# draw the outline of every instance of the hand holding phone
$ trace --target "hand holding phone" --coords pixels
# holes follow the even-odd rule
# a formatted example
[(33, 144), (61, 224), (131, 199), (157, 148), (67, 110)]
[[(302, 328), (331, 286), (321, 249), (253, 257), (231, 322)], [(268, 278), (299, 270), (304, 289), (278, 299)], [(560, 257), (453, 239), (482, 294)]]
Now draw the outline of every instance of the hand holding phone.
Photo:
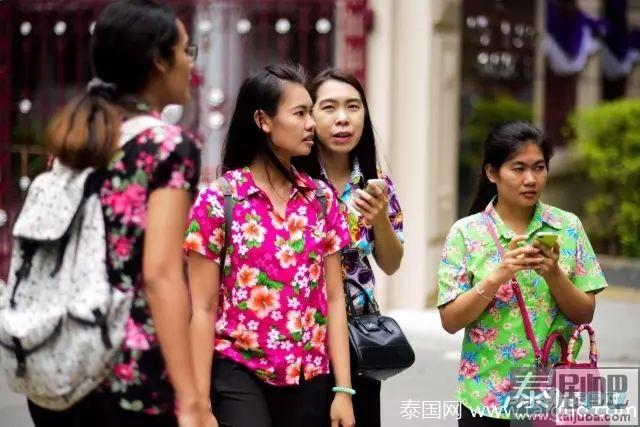
[(558, 239), (558, 235), (550, 232), (538, 232), (535, 236), (535, 240), (539, 242), (546, 247), (552, 249), (555, 245)]
[(381, 192), (385, 193), (387, 187), (386, 182), (384, 179), (370, 179), (367, 181), (367, 185), (365, 189), (366, 192), (372, 195), (376, 194), (373, 189), (373, 187), (377, 187)]

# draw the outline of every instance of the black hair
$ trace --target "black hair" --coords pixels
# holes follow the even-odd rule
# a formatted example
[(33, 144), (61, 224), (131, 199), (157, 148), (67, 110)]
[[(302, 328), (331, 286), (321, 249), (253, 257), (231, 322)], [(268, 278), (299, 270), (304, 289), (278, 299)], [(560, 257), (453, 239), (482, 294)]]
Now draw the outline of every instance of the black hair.
[(548, 169), (550, 160), (553, 155), (553, 147), (550, 141), (544, 138), (540, 130), (530, 123), (522, 121), (515, 121), (503, 124), (491, 131), (484, 143), (484, 156), (479, 178), (477, 193), (468, 215), (471, 215), (483, 211), (487, 205), (497, 194), (497, 188), (495, 184), (490, 182), (486, 173), (486, 166), (490, 164), (497, 172), (503, 164), (515, 156), (530, 143), (537, 145), (542, 151), (545, 163)]
[(297, 189), (303, 191), (296, 182), (293, 172), (279, 160), (269, 145), (268, 135), (255, 123), (254, 116), (256, 111), (261, 110), (270, 117), (274, 117), (277, 113), (278, 107), (282, 99), (283, 91), (282, 82), (286, 81), (304, 86), (306, 82), (304, 71), (301, 66), (289, 64), (279, 64), (266, 66), (254, 72), (244, 80), (239, 90), (235, 108), (224, 143), (222, 158), (223, 172), (248, 166), (261, 154)]
[(174, 54), (173, 50), (178, 40), (178, 31), (175, 14), (165, 6), (153, 0), (120, 0), (105, 7), (98, 17), (91, 39), (91, 65), (95, 76), (85, 92), (71, 100), (56, 114), (47, 127), (46, 144), (50, 152), (66, 165), (77, 169), (106, 166), (117, 148), (123, 110), (137, 110), (139, 105), (133, 97), (145, 88), (155, 67), (154, 59), (161, 58), (173, 63)]
[[(351, 74), (345, 72), (338, 69), (326, 69), (318, 74), (312, 81), (309, 86), (309, 92), (314, 103), (317, 101), (317, 92), (321, 85), (328, 81), (335, 80), (351, 85), (358, 92), (364, 107), (365, 112), (362, 135), (357, 145), (349, 154), (349, 159), (350, 169), (353, 170), (354, 163), (357, 160), (365, 182), (369, 179), (373, 179), (378, 178), (377, 167), (377, 157), (374, 130), (370, 115), (364, 88), (357, 78)], [(295, 164), (314, 178), (322, 178), (320, 161), (318, 147), (319, 142), (316, 134), (316, 141), (309, 156), (295, 158)]]
[(175, 14), (165, 6), (155, 0), (121, 0), (105, 7), (97, 20), (91, 40), (91, 59), (95, 76), (104, 81), (115, 85), (118, 94), (134, 94), (144, 89), (155, 66), (154, 60), (160, 58), (172, 63), (173, 57), (173, 48), (179, 40)]

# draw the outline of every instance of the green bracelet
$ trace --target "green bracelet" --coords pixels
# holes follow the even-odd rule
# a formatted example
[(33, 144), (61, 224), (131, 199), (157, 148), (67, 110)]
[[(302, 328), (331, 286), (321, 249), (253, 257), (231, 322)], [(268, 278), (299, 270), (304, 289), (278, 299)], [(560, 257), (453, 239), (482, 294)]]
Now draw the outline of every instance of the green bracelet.
[(356, 392), (354, 389), (347, 387), (336, 386), (332, 388), (332, 390), (334, 393), (338, 393), (339, 392), (348, 394), (352, 396), (356, 394)]

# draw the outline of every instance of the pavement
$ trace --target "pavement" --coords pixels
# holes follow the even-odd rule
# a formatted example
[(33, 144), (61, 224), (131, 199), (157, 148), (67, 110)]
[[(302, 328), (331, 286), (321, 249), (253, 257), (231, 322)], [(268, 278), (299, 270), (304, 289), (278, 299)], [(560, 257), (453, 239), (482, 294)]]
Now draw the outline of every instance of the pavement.
[[(442, 408), (437, 417), (433, 405), (442, 405), (444, 401), (454, 401), (458, 363), (463, 332), (451, 336), (442, 329), (437, 309), (420, 310), (397, 310), (387, 313), (398, 321), (411, 341), (416, 353), (416, 362), (412, 368), (384, 382), (382, 388), (382, 425), (386, 427), (415, 426), (457, 426), (457, 419), (452, 416), (443, 417)], [(640, 330), (637, 326), (640, 319), (640, 290), (615, 287), (610, 287), (598, 295), (596, 312), (593, 323), (600, 355), (599, 367), (640, 367)], [(32, 427), (28, 414), (24, 397), (12, 393), (7, 387), (4, 379), (0, 377), (0, 427)], [(413, 405), (418, 404), (421, 412), (423, 405), (433, 409), (426, 414), (435, 418), (408, 419), (402, 408), (409, 407), (408, 400)], [(581, 360), (586, 360), (585, 346), (580, 356)]]

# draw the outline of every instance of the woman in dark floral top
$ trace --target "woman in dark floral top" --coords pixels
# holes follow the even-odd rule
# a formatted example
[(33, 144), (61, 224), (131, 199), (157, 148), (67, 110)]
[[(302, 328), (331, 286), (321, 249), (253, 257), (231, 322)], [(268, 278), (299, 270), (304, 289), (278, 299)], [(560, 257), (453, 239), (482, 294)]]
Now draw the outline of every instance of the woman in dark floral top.
[[(86, 93), (71, 101), (51, 122), (47, 134), (49, 149), (63, 164), (75, 169), (94, 167), (104, 176), (100, 191), (104, 214), (107, 245), (107, 269), (112, 286), (134, 294), (132, 310), (126, 325), (126, 335), (113, 370), (102, 386), (68, 409), (61, 411), (48, 410), (29, 402), (30, 412), (36, 426), (164, 426), (201, 427), (214, 425), (207, 405), (201, 405), (197, 395), (188, 331), (190, 311), (183, 270), (181, 245), (189, 207), (194, 197), (199, 176), (200, 145), (179, 128), (160, 121), (158, 111), (169, 104), (184, 104), (189, 98), (189, 78), (197, 50), (191, 46), (183, 24), (168, 9), (152, 0), (123, 0), (107, 6), (98, 18), (91, 41), (91, 58), (96, 77), (89, 85)], [(152, 124), (127, 136), (120, 135), (120, 124), (143, 114)]]

